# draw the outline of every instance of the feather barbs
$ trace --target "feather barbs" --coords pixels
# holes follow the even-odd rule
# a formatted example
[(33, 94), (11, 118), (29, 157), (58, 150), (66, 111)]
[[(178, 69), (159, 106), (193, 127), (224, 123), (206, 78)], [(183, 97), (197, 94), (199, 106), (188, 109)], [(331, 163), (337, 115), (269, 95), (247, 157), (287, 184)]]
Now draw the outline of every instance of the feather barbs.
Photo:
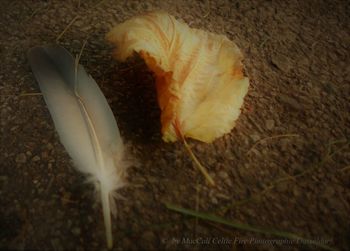
[(28, 57), (32, 70), (38, 82), (62, 143), (74, 162), (76, 168), (88, 176), (88, 181), (94, 182), (96, 190), (100, 193), (108, 248), (113, 246), (111, 213), (116, 213), (116, 208), (114, 201), (116, 190), (124, 186), (125, 170), (129, 163), (124, 160), (125, 153), (124, 146), (119, 130), (112, 111), (97, 84), (85, 71), (83, 67), (78, 64), (79, 58), (75, 60), (69, 52), (57, 45), (32, 48), (29, 52)]

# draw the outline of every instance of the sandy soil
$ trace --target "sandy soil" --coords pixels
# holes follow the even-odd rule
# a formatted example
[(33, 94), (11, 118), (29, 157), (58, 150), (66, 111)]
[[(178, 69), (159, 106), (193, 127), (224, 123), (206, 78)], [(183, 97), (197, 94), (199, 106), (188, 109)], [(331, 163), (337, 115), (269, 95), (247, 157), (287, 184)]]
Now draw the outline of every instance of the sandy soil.
[[(50, 116), (39, 90), (26, 59), (26, 53), (30, 47), (55, 42), (59, 37), (59, 43), (75, 54), (79, 51), (84, 40), (89, 38), (81, 62), (101, 87), (109, 102), (117, 119), (122, 134), (140, 165), (130, 168), (128, 179), (131, 184), (120, 193), (126, 198), (118, 202), (118, 216), (114, 221), (115, 249), (184, 249), (283, 250), (320, 249), (299, 243), (283, 244), (261, 244), (266, 240), (283, 238), (240, 230), (220, 224), (192, 218), (168, 209), (164, 203), (169, 203), (185, 208), (211, 213), (229, 220), (293, 233), (340, 250), (350, 250), (350, 150), (349, 146), (350, 126), (349, 112), (350, 52), (349, 18), (350, 6), (347, 1), (260, 1), (81, 1), (75, 0), (13, 1), (1, 0), (0, 21), (0, 136), (0, 249), (77, 250), (100, 250), (106, 248), (100, 204), (95, 199), (93, 187), (84, 183), (84, 177), (75, 170), (56, 133)], [(202, 176), (193, 166), (182, 144), (168, 144), (161, 141), (158, 106), (155, 97), (152, 74), (137, 59), (121, 64), (111, 58), (111, 48), (104, 40), (104, 36), (112, 25), (140, 13), (160, 8), (184, 20), (194, 27), (226, 35), (241, 48), (245, 56), (245, 73), (252, 81), (237, 127), (230, 133), (210, 144), (189, 141), (194, 151), (208, 169), (218, 184), (216, 188), (208, 188)], [(219, 238), (226, 240), (229, 244), (214, 242)], [(73, 19), (72, 25), (60, 36)]]

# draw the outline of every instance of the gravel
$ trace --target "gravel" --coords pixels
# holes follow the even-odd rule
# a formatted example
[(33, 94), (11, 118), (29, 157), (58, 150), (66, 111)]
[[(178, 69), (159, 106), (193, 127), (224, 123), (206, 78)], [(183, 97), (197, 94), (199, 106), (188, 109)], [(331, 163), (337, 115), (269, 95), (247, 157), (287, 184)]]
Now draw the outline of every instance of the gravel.
[[(232, 221), (283, 231), (287, 231), (315, 240), (331, 240), (327, 245), (342, 250), (349, 250), (350, 172), (345, 168), (350, 165), (349, 142), (350, 129), (349, 74), (349, 10), (347, 1), (231, 1), (227, 0), (209, 1), (92, 1), (22, 1), (2, 0), (0, 20), (0, 139), (0, 250), (106, 250), (105, 234), (100, 202), (92, 185), (86, 183), (86, 177), (75, 170), (74, 165), (61, 144), (42, 96), (26, 60), (26, 53), (31, 47), (55, 42), (58, 36), (66, 29), (58, 42), (74, 54), (78, 54), (84, 40), (88, 38), (81, 62), (99, 85), (110, 104), (125, 142), (138, 164), (128, 169), (128, 185), (120, 191), (121, 198), (117, 200), (117, 216), (112, 220), (115, 250), (223, 250), (285, 250), (318, 249), (299, 245), (274, 247), (262, 245), (246, 245), (188, 244), (175, 242), (185, 237), (193, 240), (220, 237), (232, 240), (253, 238), (259, 241), (278, 237), (245, 231), (188, 217), (167, 209), (164, 203), (170, 203), (184, 208), (211, 213)], [(153, 76), (138, 57), (119, 64), (111, 57), (111, 46), (105, 42), (104, 36), (113, 25), (137, 14), (156, 9), (162, 9), (186, 21), (193, 27), (225, 35), (236, 43), (244, 55), (244, 71), (251, 83), (241, 114), (232, 132), (210, 144), (189, 140), (192, 150), (216, 180), (216, 187), (209, 187), (193, 164), (181, 142), (171, 144), (161, 141), (159, 114)], [(299, 137), (270, 138), (271, 136), (297, 134)], [(77, 15), (81, 16), (71, 26), (66, 27)], [(267, 138), (247, 153), (258, 140)], [(274, 185), (280, 178), (285, 180)], [(290, 175), (299, 175), (295, 180)]]

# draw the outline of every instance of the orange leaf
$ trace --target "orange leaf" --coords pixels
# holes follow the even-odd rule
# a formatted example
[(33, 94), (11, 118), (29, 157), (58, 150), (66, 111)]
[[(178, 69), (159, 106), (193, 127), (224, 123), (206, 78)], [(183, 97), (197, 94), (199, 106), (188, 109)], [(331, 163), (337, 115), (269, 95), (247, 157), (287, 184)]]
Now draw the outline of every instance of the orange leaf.
[[(191, 28), (182, 21), (176, 20), (172, 15), (159, 11), (132, 18), (118, 25), (107, 34), (107, 40), (116, 45), (114, 56), (122, 62), (136, 51), (145, 61), (147, 65), (155, 74), (158, 100), (161, 111), (162, 134), (165, 141), (175, 141), (180, 139), (177, 130), (185, 137), (189, 137), (206, 142), (210, 142), (226, 133), (230, 132), (239, 116), (244, 97), (248, 91), (249, 81), (242, 73), (242, 55), (236, 44), (223, 35), (218, 35), (200, 30)], [(176, 130), (173, 126), (178, 125)]]

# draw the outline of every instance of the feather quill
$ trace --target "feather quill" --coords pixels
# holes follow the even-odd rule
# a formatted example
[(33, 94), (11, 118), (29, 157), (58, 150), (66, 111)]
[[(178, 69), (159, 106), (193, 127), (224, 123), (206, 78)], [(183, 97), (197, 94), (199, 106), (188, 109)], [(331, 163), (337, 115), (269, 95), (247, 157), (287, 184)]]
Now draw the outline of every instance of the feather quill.
[(116, 121), (105, 97), (92, 77), (87, 74), (82, 66), (77, 63), (79, 59), (75, 60), (67, 50), (57, 45), (32, 48), (28, 54), (29, 63), (40, 87), (49, 110), (62, 143), (74, 162), (77, 169), (88, 176), (88, 180), (94, 183), (96, 190), (100, 192), (108, 248), (112, 248), (113, 244), (111, 217), (111, 213), (116, 214), (116, 209), (114, 199), (116, 195), (116, 190), (124, 186), (125, 170), (128, 164), (124, 159), (124, 145)]

